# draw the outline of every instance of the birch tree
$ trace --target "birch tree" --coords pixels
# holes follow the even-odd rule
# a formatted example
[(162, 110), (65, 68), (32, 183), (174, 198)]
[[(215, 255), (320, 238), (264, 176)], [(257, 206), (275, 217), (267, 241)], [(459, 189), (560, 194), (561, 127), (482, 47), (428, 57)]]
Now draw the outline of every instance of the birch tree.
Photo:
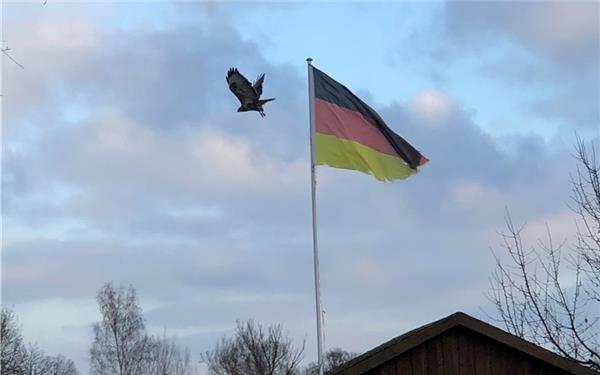
[(102, 317), (101, 321), (93, 326), (94, 339), (90, 352), (91, 375), (144, 375), (144, 364), (147, 359), (150, 346), (150, 340), (145, 331), (145, 327), (141, 309), (134, 288), (130, 287), (126, 289), (122, 287), (116, 288), (110, 282), (101, 288), (97, 295), (97, 300)]

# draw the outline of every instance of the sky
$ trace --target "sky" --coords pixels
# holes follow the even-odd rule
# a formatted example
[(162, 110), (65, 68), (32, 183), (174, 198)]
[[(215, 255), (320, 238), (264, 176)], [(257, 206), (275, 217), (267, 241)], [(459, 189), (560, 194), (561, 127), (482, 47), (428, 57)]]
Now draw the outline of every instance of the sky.
[[(550, 227), (555, 238), (570, 240), (575, 230), (574, 216), (569, 209), (569, 176), (577, 167), (572, 156), (576, 135), (596, 146), (600, 140), (600, 11), (598, 2), (177, 2), (159, 1), (65, 2), (49, 1), (3, 2), (1, 40), (24, 69), (2, 57), (2, 305), (14, 307), (27, 341), (36, 343), (49, 354), (63, 354), (74, 360), (83, 374), (88, 372), (87, 353), (92, 340), (92, 324), (100, 319), (94, 295), (105, 282), (136, 287), (149, 332), (174, 334), (195, 356), (212, 348), (217, 339), (232, 332), (236, 319), (254, 319), (265, 324), (281, 323), (297, 344), (306, 339), (305, 363), (316, 359), (306, 58), (312, 56), (314, 65), (355, 92), (379, 112), (389, 125), (431, 160), (415, 177), (384, 184), (363, 173), (318, 166), (318, 226), (325, 346), (361, 352), (416, 327), (461, 310), (484, 320), (495, 313), (486, 296), (495, 262), (492, 250), (499, 254), (506, 209), (517, 224), (525, 224), (524, 241), (533, 245)], [(236, 67), (250, 79), (266, 72), (264, 96), (277, 98), (266, 106), (267, 117), (235, 111), (239, 104), (223, 79), (229, 67)]]

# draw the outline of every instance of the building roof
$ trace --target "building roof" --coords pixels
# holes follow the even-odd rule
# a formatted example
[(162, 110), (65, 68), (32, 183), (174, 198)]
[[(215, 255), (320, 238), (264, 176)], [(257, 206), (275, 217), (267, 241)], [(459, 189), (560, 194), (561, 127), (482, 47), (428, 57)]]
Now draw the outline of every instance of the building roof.
[(490, 339), (508, 346), (551, 365), (576, 375), (598, 375), (599, 373), (573, 361), (560, 356), (548, 350), (538, 346), (482, 321), (461, 312), (457, 312), (442, 319), (415, 329), (393, 339), (353, 359), (337, 370), (332, 375), (348, 375), (361, 374), (373, 369), (398, 356), (453, 328), (460, 326), (480, 334)]

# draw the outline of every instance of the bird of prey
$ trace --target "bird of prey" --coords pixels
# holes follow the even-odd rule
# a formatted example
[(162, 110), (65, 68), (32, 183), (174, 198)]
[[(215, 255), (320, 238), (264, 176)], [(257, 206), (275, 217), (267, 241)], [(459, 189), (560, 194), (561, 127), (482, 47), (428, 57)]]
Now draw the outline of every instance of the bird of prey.
[(263, 118), (265, 115), (263, 105), (268, 102), (276, 99), (274, 98), (264, 99), (260, 99), (263, 90), (264, 74), (259, 75), (253, 85), (239, 72), (237, 68), (232, 68), (228, 70), (226, 78), (229, 88), (238, 99), (242, 105), (237, 109), (238, 112), (253, 111), (257, 111)]

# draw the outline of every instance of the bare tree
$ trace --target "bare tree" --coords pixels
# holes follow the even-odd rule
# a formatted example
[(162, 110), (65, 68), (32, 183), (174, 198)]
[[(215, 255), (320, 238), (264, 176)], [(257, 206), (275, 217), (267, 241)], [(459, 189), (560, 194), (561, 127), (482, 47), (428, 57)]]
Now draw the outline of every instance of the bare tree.
[(579, 165), (576, 176), (571, 178), (572, 188), (572, 209), (577, 215), (581, 224), (577, 233), (577, 253), (581, 259), (586, 282), (589, 282), (591, 287), (586, 289), (587, 296), (592, 302), (600, 303), (600, 175), (600, 169), (594, 146), (589, 151), (584, 142), (578, 140), (575, 156)]
[(489, 297), (496, 307), (501, 321), (509, 332), (540, 345), (546, 346), (565, 357), (600, 371), (600, 192), (599, 169), (594, 149), (588, 150), (583, 142), (578, 139), (575, 156), (578, 163), (577, 175), (572, 178), (572, 209), (578, 218), (576, 245), (568, 248), (563, 241), (557, 245), (553, 240), (550, 230), (547, 226), (547, 239), (538, 241), (534, 246), (525, 246), (521, 234), (524, 227), (516, 227), (507, 212), (506, 219), (507, 232), (501, 233), (504, 248), (509, 256), (507, 263), (496, 257), (497, 267), (491, 278), (491, 290)]
[(55, 356), (48, 356), (36, 345), (30, 345), (26, 349), (22, 338), (20, 328), (17, 324), (16, 317), (12, 310), (3, 308), (0, 314), (1, 364), (0, 374), (7, 375), (80, 375), (72, 360), (67, 359), (61, 355)]
[(47, 359), (44, 353), (39, 349), (37, 345), (30, 345), (27, 351), (27, 354), (25, 362), (25, 375), (44, 375), (47, 373), (46, 364)]
[[(324, 358), (324, 373), (330, 373), (340, 368), (347, 362), (356, 357), (358, 354), (353, 352), (349, 352), (339, 348), (332, 348), (325, 353)], [(304, 375), (319, 375), (319, 370), (318, 363), (310, 363), (304, 371)]]
[(25, 364), (27, 356), (27, 351), (23, 343), (23, 339), (14, 312), (10, 309), (6, 308), (2, 308), (0, 312), (0, 373), (4, 375), (20, 375), (25, 374)]
[(44, 363), (45, 370), (44, 375), (79, 375), (79, 371), (77, 370), (73, 361), (68, 359), (61, 355), (55, 356), (46, 356)]
[(103, 321), (94, 325), (94, 340), (90, 352), (91, 375), (144, 375), (143, 371), (150, 347), (150, 340), (145, 331), (145, 327), (141, 309), (139, 305), (135, 290), (132, 286), (127, 289), (122, 287), (116, 288), (110, 282), (101, 288), (97, 295), (97, 299)]
[(238, 321), (234, 338), (222, 338), (217, 344), (214, 350), (202, 354), (201, 359), (208, 367), (209, 375), (295, 375), (301, 373), (299, 368), (304, 348), (304, 342), (300, 348), (296, 348), (290, 338), (284, 334), (280, 325), (272, 325), (265, 329), (261, 324), (249, 320), (245, 322)]
[(8, 52), (8, 51), (12, 50), (7, 46), (2, 48), (1, 47), (0, 51), (12, 61), (18, 66), (22, 69), (24, 69), (24, 66), (14, 59)]
[(36, 345), (30, 345), (27, 354), (25, 361), (25, 375), (79, 375), (79, 373), (75, 366), (73, 361), (68, 359), (61, 355), (53, 356), (48, 356)]
[(183, 349), (178, 346), (174, 338), (167, 338), (165, 331), (162, 337), (155, 337), (151, 338), (147, 360), (145, 374), (150, 375), (190, 375), (194, 373), (194, 369), (191, 360), (190, 352), (187, 348)]

